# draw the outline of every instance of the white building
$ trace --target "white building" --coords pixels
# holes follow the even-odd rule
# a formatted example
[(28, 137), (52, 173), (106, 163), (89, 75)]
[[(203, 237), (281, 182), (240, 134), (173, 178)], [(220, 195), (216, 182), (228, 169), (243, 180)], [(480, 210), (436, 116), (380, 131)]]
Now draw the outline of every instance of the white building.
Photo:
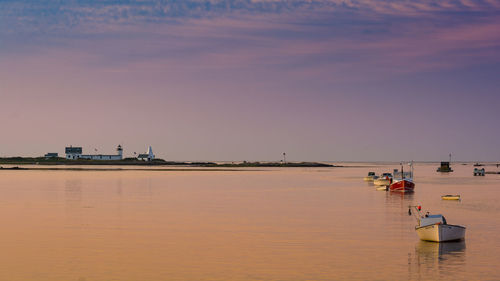
[(151, 145), (150, 147), (149, 145), (148, 152), (144, 154), (139, 154), (137, 158), (138, 159), (140, 160), (151, 161), (155, 159), (155, 155), (153, 153)]
[(67, 159), (75, 160), (78, 159), (100, 160), (122, 160), (123, 158), (123, 150), (121, 146), (122, 145), (118, 145), (117, 149), (117, 154), (115, 155), (103, 155), (105, 154), (86, 155), (82, 154), (82, 147), (74, 147), (70, 146), (65, 148), (66, 158)]

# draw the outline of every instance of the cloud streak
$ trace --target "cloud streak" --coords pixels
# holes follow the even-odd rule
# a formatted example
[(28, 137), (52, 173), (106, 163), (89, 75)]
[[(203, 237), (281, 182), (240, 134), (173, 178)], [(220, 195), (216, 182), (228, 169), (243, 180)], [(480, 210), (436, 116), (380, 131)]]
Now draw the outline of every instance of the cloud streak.
[(235, 14), (281, 14), (303, 12), (359, 12), (377, 15), (410, 16), (422, 16), (432, 13), (489, 12), (497, 12), (500, 8), (500, 0), (480, 0), (476, 1), (462, 0), (431, 0), (409, 1), (377, 0), (227, 0), (195, 0), (173, 1), (150, 0), (138, 1), (116, 1), (112, 0), (98, 1), (94, 0), (88, 1), (7, 1), (0, 2), (0, 17), (4, 22), (9, 24), (5, 30), (12, 32), (21, 29), (43, 31), (59, 31), (94, 22), (109, 23), (161, 22), (186, 18), (210, 18)]
[(266, 71), (301, 77), (317, 77), (341, 80), (354, 80), (368, 76), (382, 76), (468, 67), (483, 64), (493, 64), (499, 62), (500, 36), (496, 30), (500, 24), (499, 1), (493, 0), (474, 1), (458, 0), (435, 1), (431, 0), (411, 1), (364, 0), (270, 1), (230, 0), (194, 1), (128, 1), (42, 2), (33, 3), (12, 1), (1, 2), (1, 19), (16, 19), (18, 24), (10, 25), (14, 34), (2, 34), (5, 39), (0, 47), (0, 57), (18, 53), (71, 52), (82, 58), (81, 64), (93, 64), (96, 70), (117, 72), (139, 67), (147, 71), (167, 71), (172, 68), (188, 72), (248, 70), (262, 69)]

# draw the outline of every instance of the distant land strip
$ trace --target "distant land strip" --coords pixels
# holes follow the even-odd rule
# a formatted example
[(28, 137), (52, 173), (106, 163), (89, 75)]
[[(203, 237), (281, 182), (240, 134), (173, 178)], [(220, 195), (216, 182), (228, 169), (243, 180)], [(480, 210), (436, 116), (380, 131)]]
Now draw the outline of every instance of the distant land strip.
[(0, 167), (0, 171), (5, 170), (19, 170), (26, 171), (24, 170), (33, 171), (217, 171), (221, 172), (226, 171), (260, 171), (258, 170), (229, 169), (223, 168), (224, 169), (210, 168), (205, 169), (199, 168), (162, 168), (136, 168), (138, 169), (130, 168), (98, 168), (76, 167), (21, 167), (17, 166), (13, 167)]
[[(194, 162), (172, 161), (166, 161), (162, 159), (155, 159), (152, 161), (144, 161), (133, 158), (126, 158), (122, 160), (91, 160), (85, 159), (71, 160), (63, 158), (48, 158), (41, 157), (37, 158), (19, 157), (11, 157), (7, 158), (0, 158), (0, 164), (11, 165), (73, 165), (77, 166), (90, 165), (137, 166), (176, 166), (214, 168), (234, 168), (257, 167), (340, 167), (342, 166), (316, 162), (249, 162), (245, 161), (241, 162), (224, 163), (206, 162)], [(32, 169), (30, 168), (25, 168), (17, 167), (19, 169)], [(161, 170), (159, 169), (149, 169), (152, 170)], [(180, 170), (178, 169), (168, 169), (171, 170)], [(10, 167), (10, 169), (14, 169), (15, 167)], [(48, 170), (52, 168), (44, 168)], [(39, 170), (42, 168), (35, 168)]]

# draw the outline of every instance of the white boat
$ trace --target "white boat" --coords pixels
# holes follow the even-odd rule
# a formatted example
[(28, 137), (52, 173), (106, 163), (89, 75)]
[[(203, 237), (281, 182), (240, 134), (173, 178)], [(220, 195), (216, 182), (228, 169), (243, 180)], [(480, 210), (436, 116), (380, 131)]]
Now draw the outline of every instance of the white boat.
[(383, 173), (379, 178), (374, 180), (374, 185), (381, 186), (389, 186), (392, 182), (392, 174), (390, 173)]
[(409, 212), (410, 216), (412, 214), (411, 209), (412, 207), (416, 212), (416, 216), (418, 224), (415, 229), (420, 239), (426, 241), (440, 242), (455, 241), (462, 240), (465, 236), (465, 232), (466, 228), (464, 226), (454, 225), (447, 224), (447, 222), (444, 216), (440, 214), (433, 215), (426, 213), (423, 217), (421, 214), (421, 206), (410, 206)]

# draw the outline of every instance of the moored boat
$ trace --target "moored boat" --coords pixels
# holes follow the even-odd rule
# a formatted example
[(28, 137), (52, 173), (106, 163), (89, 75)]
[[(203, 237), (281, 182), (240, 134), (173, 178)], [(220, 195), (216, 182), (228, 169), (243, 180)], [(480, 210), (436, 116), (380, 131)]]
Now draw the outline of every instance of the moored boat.
[(389, 187), (390, 191), (399, 192), (413, 192), (415, 187), (415, 183), (413, 181), (413, 163), (410, 163), (410, 171), (408, 172), (404, 172), (402, 163), (401, 166), (401, 172), (397, 171), (399, 170), (394, 170), (394, 177), (392, 182)]
[(450, 162), (441, 162), (441, 163), (440, 167), (437, 168), (437, 172), (442, 172), (446, 173), (449, 172), (453, 172), (452, 168), (450, 166)]
[(409, 212), (410, 216), (412, 214), (411, 209), (413, 208), (416, 212), (416, 216), (418, 224), (415, 229), (420, 239), (426, 241), (440, 242), (455, 241), (462, 240), (465, 236), (465, 232), (466, 228), (464, 226), (447, 224), (447, 222), (444, 216), (440, 214), (433, 215), (426, 213), (423, 217), (421, 214), (421, 206), (410, 206)]
[(374, 185), (381, 186), (388, 186), (391, 184), (392, 180), (392, 174), (390, 173), (383, 173), (379, 178), (374, 180)]
[(375, 172), (369, 172), (367, 176), (365, 178), (364, 176), (364, 181), (373, 181), (379, 177), (375, 175)]
[(402, 179), (396, 181), (390, 185), (390, 190), (396, 192), (413, 192), (415, 187), (415, 185), (411, 179)]
[(485, 174), (485, 170), (484, 168), (478, 169), (479, 168), (474, 168), (473, 175), (476, 176), (484, 176)]
[(461, 199), (460, 195), (444, 195), (440, 197), (444, 200), (461, 200)]

